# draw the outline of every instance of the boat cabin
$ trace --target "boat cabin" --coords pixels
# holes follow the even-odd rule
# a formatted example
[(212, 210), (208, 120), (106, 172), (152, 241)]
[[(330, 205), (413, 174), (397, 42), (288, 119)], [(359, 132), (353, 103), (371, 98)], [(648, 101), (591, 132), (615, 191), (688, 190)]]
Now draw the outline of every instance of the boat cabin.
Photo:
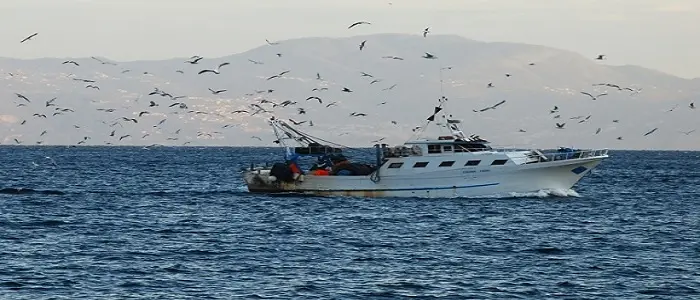
[(384, 144), (383, 151), (384, 157), (395, 157), (420, 156), (438, 154), (446, 154), (470, 152), (479, 152), (492, 150), (487, 141), (477, 137), (473, 137), (469, 139), (456, 139), (452, 136), (441, 136), (436, 140), (419, 140), (406, 142), (404, 145), (391, 148), (385, 146)]

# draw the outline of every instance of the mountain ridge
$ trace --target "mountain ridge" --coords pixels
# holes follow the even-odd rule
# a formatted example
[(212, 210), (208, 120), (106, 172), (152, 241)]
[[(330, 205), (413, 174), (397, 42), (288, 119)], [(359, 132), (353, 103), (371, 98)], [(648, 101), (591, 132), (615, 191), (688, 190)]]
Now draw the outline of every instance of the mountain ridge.
[[(92, 132), (82, 131), (80, 135), (113, 130), (105, 127), (95, 109), (113, 106), (132, 116), (140, 111), (155, 110), (153, 114), (179, 123), (154, 131), (142, 123), (123, 125), (125, 133), (152, 134), (147, 138), (116, 141), (107, 136), (92, 143), (134, 144), (167, 143), (166, 136), (179, 128), (190, 129), (188, 142), (201, 145), (262, 145), (243, 136), (266, 134), (264, 146), (271, 142), (263, 114), (246, 117), (231, 112), (237, 109), (251, 109), (250, 104), (264, 100), (278, 103), (291, 99), (308, 110), (308, 115), (298, 115), (293, 107), (274, 107), (275, 114), (284, 118), (305, 119), (312, 116), (317, 126), (303, 129), (329, 134), (325, 128), (352, 133), (342, 136), (343, 143), (361, 145), (382, 136), (394, 136), (387, 140), (397, 144), (409, 136), (413, 127), (421, 125), (442, 91), (450, 99), (450, 107), (464, 118), (466, 127), (479, 129), (482, 136), (501, 136), (506, 140), (546, 147), (577, 142), (581, 129), (593, 132), (600, 126), (605, 134), (587, 136), (579, 141), (594, 146), (619, 145), (624, 148), (639, 149), (658, 147), (700, 148), (698, 143), (690, 142), (675, 133), (651, 139), (616, 140), (617, 136), (628, 136), (640, 127), (659, 126), (663, 123), (688, 130), (696, 124), (686, 119), (687, 110), (681, 111), (683, 118), (653, 119), (658, 113), (680, 104), (688, 105), (698, 94), (694, 81), (638, 66), (612, 66), (574, 52), (545, 46), (503, 42), (483, 42), (452, 35), (445, 35), (376, 34), (334, 38), (316, 37), (285, 40), (276, 45), (264, 45), (232, 55), (203, 59), (197, 66), (184, 63), (189, 57), (124, 62), (114, 61), (117, 65), (103, 65), (90, 58), (0, 59), (0, 68), (4, 73), (18, 71), (15, 77), (0, 77), (0, 85), (6, 85), (8, 93), (0, 98), (9, 98), (16, 105), (15, 92), (27, 93), (28, 98), (58, 96), (63, 105), (93, 109), (74, 114), (75, 121), (85, 122)], [(16, 124), (23, 119), (32, 119), (29, 113), (7, 101), (0, 101), (0, 115), (11, 115), (13, 122), (0, 121), (1, 143), (12, 142), (8, 137), (19, 135), (26, 139), (42, 130)], [(157, 87), (175, 95), (186, 95), (187, 110), (164, 109), (172, 103), (162, 97), (146, 95)], [(563, 118), (591, 115), (608, 121), (592, 125), (567, 125), (571, 130), (556, 130), (553, 125), (557, 121), (577, 122)], [(73, 144), (83, 136), (72, 135), (70, 126), (59, 124), (63, 138), (49, 139), (44, 142)], [(194, 136), (203, 131), (223, 131), (220, 127), (228, 122), (237, 124), (212, 140)], [(639, 93), (624, 93), (613, 88), (592, 85), (605, 82), (643, 90)], [(195, 74), (201, 69), (214, 67), (225, 61), (232, 64), (222, 68), (221, 75)], [(630, 106), (639, 107), (639, 114), (629, 115), (630, 123), (611, 123), (611, 119), (630, 113)], [(95, 79), (101, 90), (86, 89), (84, 85), (69, 78)], [(477, 114), (471, 112), (506, 99), (507, 103), (495, 110)], [(360, 124), (346, 115), (357, 111), (370, 113)], [(562, 106), (562, 119), (554, 120), (548, 112), (555, 105)], [(580, 92), (609, 93), (598, 101), (592, 101)], [(206, 88), (229, 90), (221, 95), (211, 95)], [(270, 80), (265, 78), (286, 70), (291, 70), (281, 78)], [(313, 95), (323, 98), (324, 104), (304, 100)], [(62, 60), (77, 60), (81, 66), (61, 65)], [(433, 53), (438, 59), (423, 59), (425, 52)], [(313, 92), (312, 88), (329, 88), (328, 92)], [(342, 87), (349, 87), (354, 93), (340, 93)], [(401, 56), (403, 60), (381, 58), (392, 55)], [(146, 104), (155, 100), (160, 106), (153, 108)], [(359, 51), (359, 43), (367, 40), (365, 49)], [(362, 77), (360, 72), (366, 72), (376, 77)], [(339, 105), (329, 108), (324, 107), (333, 101)], [(261, 65), (250, 63), (249, 59), (262, 61)], [(324, 80), (315, 80), (317, 71)], [(256, 93), (270, 88), (273, 92)], [(525, 126), (527, 133), (517, 132)], [(268, 109), (274, 109), (268, 104), (262, 103)], [(396, 120), (399, 126), (388, 123)]]

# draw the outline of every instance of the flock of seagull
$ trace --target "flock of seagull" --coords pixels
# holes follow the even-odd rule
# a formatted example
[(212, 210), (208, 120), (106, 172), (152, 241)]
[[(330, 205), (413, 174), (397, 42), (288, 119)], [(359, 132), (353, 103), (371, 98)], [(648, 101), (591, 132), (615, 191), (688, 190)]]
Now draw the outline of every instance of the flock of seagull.
[[(115, 141), (135, 138), (129, 132), (117, 133), (126, 124), (139, 124), (143, 117), (153, 113), (145, 109), (126, 116), (117, 117), (103, 123), (117, 129), (110, 130), (105, 144), (110, 145)], [(149, 100), (147, 107), (151, 109), (162, 105), (175, 110), (182, 110), (192, 114), (210, 114), (209, 112), (190, 110), (185, 100), (187, 96), (180, 95), (176, 96), (156, 87), (148, 96), (168, 98), (172, 102), (163, 104), (155, 100)], [(297, 106), (298, 102), (289, 100), (278, 103), (260, 97), (257, 102), (249, 105), (248, 109), (233, 110), (231, 114), (242, 114), (255, 115), (263, 113), (274, 114), (273, 109), (279, 107)], [(50, 111), (41, 113), (34, 113), (31, 117), (44, 119), (76, 112), (73, 109), (59, 106), (55, 97), (38, 105)], [(225, 61), (212, 68), (204, 68), (196, 73), (201, 76), (221, 74), (230, 63)], [(616, 89), (620, 91), (628, 91), (633, 94), (640, 93), (641, 89), (625, 87), (610, 83), (600, 83), (593, 85)], [(92, 79), (71, 78), (75, 81), (85, 84), (85, 88), (100, 90), (97, 81)], [(304, 102), (313, 101), (328, 108), (338, 105), (337, 101), (326, 103), (320, 96), (309, 96)], [(474, 109), (473, 113), (483, 113), (490, 110), (496, 110), (508, 101), (504, 100), (480, 109)], [(18, 93), (14, 94), (21, 102), (17, 103), (17, 107), (26, 107), (33, 104), (32, 100), (25, 95)], [(580, 94), (586, 96), (595, 102), (609, 93), (591, 93), (582, 90)], [(203, 62), (203, 57), (195, 55), (183, 62), (190, 65), (198, 65)], [(292, 70), (285, 70), (264, 79), (268, 81), (285, 77)], [(377, 84), (383, 80), (375, 77), (371, 74), (363, 72), (359, 76), (370, 78), (369, 84)], [(315, 126), (312, 120), (299, 121), (289, 118), (290, 122), (297, 126), (304, 124), (308, 126)], [(275, 89), (265, 89), (246, 94), (246, 96), (253, 96), (272, 93)], [(212, 137), (217, 134), (223, 134), (219, 131), (207, 132), (199, 131), (196, 137)], [(557, 105), (549, 111), (553, 119), (562, 119)], [(591, 115), (573, 117), (569, 119), (581, 123), (587, 122), (592, 116)], [(349, 25), (347, 29), (352, 29), (358, 26), (366, 26), (372, 23), (365, 21), (358, 21)], [(172, 141), (178, 141), (181, 129), (177, 129), (167, 140)], [(118, 109), (112, 108), (98, 108), (97, 111), (109, 114), (115, 113)], [(116, 63), (94, 57), (90, 57), (103, 65), (117, 65)], [(219, 89), (207, 88), (212, 95), (226, 93), (227, 89)], [(168, 118), (164, 118), (151, 126), (157, 130), (166, 122)], [(34, 33), (19, 41), (25, 43), (37, 37), (39, 33)], [(565, 129), (567, 122), (554, 122), (555, 129)], [(439, 59), (435, 54), (424, 52), (423, 59)], [(85, 136), (75, 144), (86, 144), (93, 137)], [(352, 112), (349, 117), (364, 117), (368, 114), (361, 112)], [(367, 45), (367, 40), (362, 40), (358, 46), (359, 51), (363, 51)], [(61, 64), (69, 64), (79, 67), (81, 63), (71, 60), (66, 60)], [(299, 106), (296, 110), (298, 115), (305, 115), (307, 110)], [(404, 58), (396, 56), (383, 56), (383, 59), (404, 60)], [(315, 87), (312, 92), (328, 91), (328, 87)], [(421, 33), (425, 39), (430, 32), (430, 27), (426, 27)], [(656, 132), (659, 128), (653, 128), (642, 135), (647, 136)], [(339, 92), (350, 93), (354, 91), (346, 87), (342, 87)], [(249, 62), (258, 65), (265, 64), (261, 61), (248, 59)], [(319, 81), (325, 80), (317, 71), (315, 79)], [(398, 84), (394, 84), (383, 89), (387, 91), (394, 89)], [(39, 139), (48, 134), (48, 130), (43, 130), (39, 135)], [(266, 40), (268, 45), (275, 46), (281, 43)], [(597, 60), (603, 60), (607, 57), (601, 54), (593, 59)], [(14, 138), (15, 144), (25, 144), (21, 139)], [(140, 138), (144, 139), (151, 135), (146, 131)], [(492, 83), (488, 83), (485, 88), (496, 88)], [(688, 108), (695, 109), (695, 103), (689, 103)], [(688, 136), (696, 130), (682, 132)], [(257, 135), (249, 138), (263, 141)], [(29, 120), (23, 120), (19, 125), (25, 125)], [(594, 134), (599, 134), (602, 128), (598, 128)], [(283, 53), (276, 53), (276, 57), (282, 57)], [(229, 124), (222, 127), (227, 128), (235, 126)], [(414, 132), (422, 128), (418, 126), (413, 129)], [(528, 132), (522, 128), (517, 132)], [(82, 127), (78, 125), (72, 125), (77, 129)], [(123, 70), (123, 74), (132, 70)], [(388, 102), (382, 102), (377, 105), (383, 105)], [(512, 77), (507, 72), (505, 77)], [(43, 144), (40, 139), (36, 144)], [(183, 70), (175, 71), (184, 74)], [(181, 112), (173, 111), (174, 115)], [(535, 62), (528, 65), (535, 66)], [(613, 120), (616, 124), (620, 120)], [(395, 120), (391, 124), (398, 124)], [(622, 140), (621, 135), (617, 140)], [(187, 141), (183, 145), (191, 143)]]

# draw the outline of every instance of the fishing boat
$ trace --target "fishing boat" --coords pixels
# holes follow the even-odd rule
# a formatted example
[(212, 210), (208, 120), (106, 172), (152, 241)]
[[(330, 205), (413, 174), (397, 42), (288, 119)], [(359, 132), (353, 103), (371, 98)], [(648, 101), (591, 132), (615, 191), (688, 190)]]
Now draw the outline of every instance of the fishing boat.
[[(460, 128), (460, 120), (450, 119), (444, 112), (442, 104), (447, 100), (443, 97), (441, 103), (426, 121), (434, 122), (438, 113), (442, 112), (442, 121), (439, 125), (447, 130), (449, 134), (428, 138), (413, 139), (397, 146), (374, 144), (374, 161), (370, 163), (353, 162), (345, 156), (344, 149), (309, 135), (281, 120), (273, 117), (268, 121), (284, 151), (284, 158), (270, 167), (257, 167), (253, 165), (242, 173), (250, 193), (297, 193), (326, 196), (399, 197), (414, 197), (437, 198), (460, 197), (511, 196), (520, 194), (569, 191), (576, 183), (608, 157), (608, 149), (586, 149), (562, 148), (549, 150), (533, 149), (493, 148), (487, 140), (475, 135), (466, 136)], [(309, 168), (304, 168), (302, 162), (308, 157), (315, 163)]]

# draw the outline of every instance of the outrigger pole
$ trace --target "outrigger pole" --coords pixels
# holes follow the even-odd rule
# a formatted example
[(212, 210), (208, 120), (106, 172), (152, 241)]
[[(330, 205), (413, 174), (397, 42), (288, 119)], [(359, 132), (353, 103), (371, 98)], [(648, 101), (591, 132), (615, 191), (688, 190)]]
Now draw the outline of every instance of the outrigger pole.
[(286, 140), (291, 139), (296, 141), (303, 146), (307, 146), (313, 143), (319, 143), (304, 133), (297, 130), (287, 124), (283, 121), (273, 117), (269, 121), (270, 125), (272, 126), (279, 143), (285, 146), (289, 146), (283, 141)]

